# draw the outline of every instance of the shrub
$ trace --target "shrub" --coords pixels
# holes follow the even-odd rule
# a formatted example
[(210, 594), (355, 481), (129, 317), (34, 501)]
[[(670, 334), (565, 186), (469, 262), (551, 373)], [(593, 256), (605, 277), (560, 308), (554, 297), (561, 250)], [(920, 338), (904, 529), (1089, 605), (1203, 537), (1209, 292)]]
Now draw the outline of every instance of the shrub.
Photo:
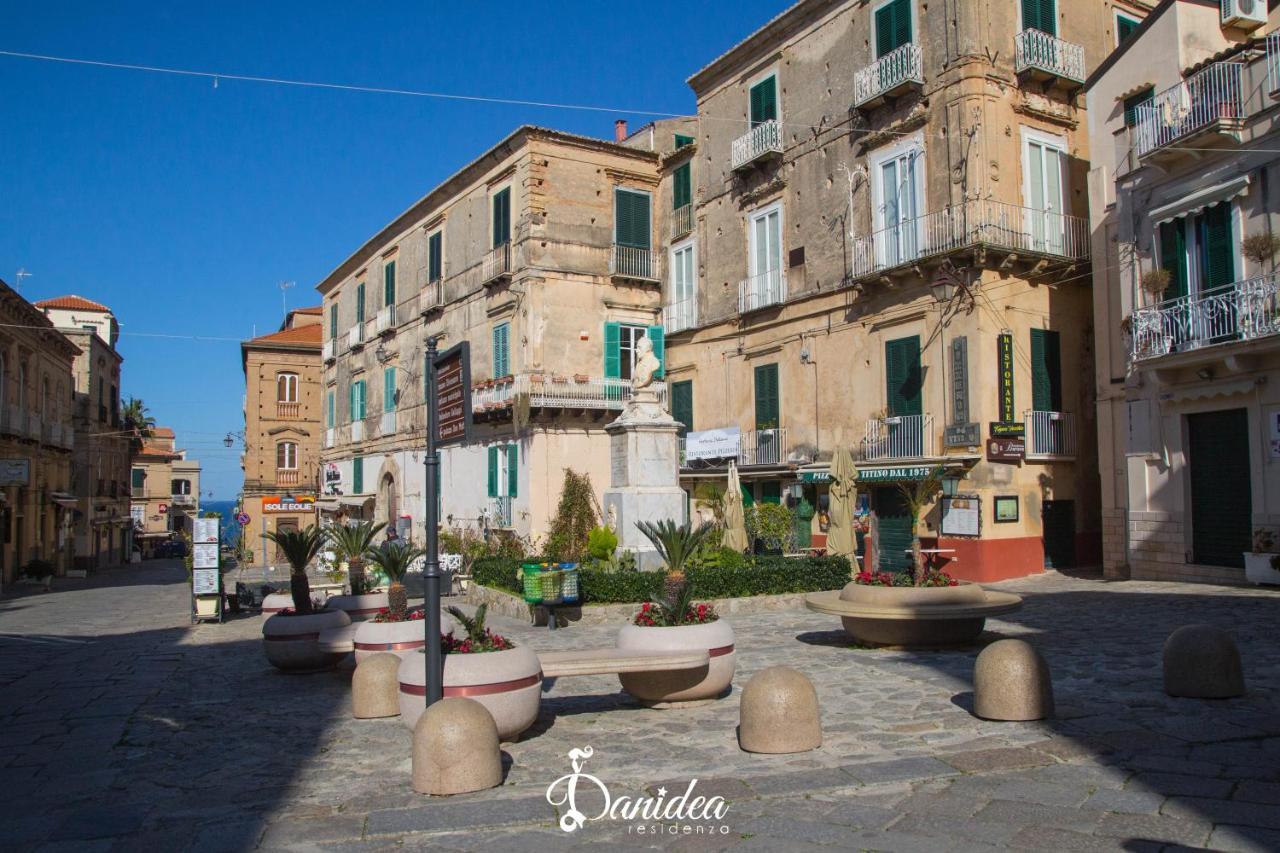
[(561, 496), (556, 515), (552, 522), (547, 544), (548, 555), (560, 561), (580, 562), (586, 554), (590, 532), (595, 528), (598, 520), (594, 493), (588, 475), (575, 473), (572, 469), (565, 469), (565, 476)]
[(612, 530), (606, 527), (597, 527), (592, 529), (588, 537), (587, 551), (590, 557), (596, 560), (608, 560), (613, 556), (618, 544), (618, 538)]
[(758, 542), (765, 551), (789, 551), (794, 541), (794, 521), (792, 512), (782, 504), (758, 503), (746, 509), (744, 516), (748, 538), (753, 544)]

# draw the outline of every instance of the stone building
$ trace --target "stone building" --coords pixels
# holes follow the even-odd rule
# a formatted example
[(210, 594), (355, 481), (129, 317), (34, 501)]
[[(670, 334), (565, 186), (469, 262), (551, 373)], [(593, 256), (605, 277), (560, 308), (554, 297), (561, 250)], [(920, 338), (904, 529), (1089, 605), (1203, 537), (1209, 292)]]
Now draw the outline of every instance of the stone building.
[(80, 351), (35, 307), (0, 280), (0, 577), (5, 585), (12, 582), (22, 568), (34, 560), (48, 561), (59, 575), (71, 566), (73, 547), (71, 528), (77, 501), (71, 490), (71, 458), (76, 436), (72, 418), (71, 393), (73, 386), (72, 363)]
[(315, 503), (319, 482), (323, 387), (321, 353), (322, 340), (321, 307), (290, 310), (277, 331), (241, 343), (242, 365), (246, 380), (242, 511), (251, 518), (242, 530), (246, 547), (254, 553), (253, 563), (265, 565), (282, 559), (265, 535), (269, 531), (300, 530), (317, 523)]
[(1280, 529), (1280, 303), (1277, 297), (1275, 230), (1280, 226), (1280, 132), (1275, 105), (1280, 93), (1280, 34), (1274, 32), (1280, 12), (1266, 13), (1267, 4), (1220, 4), (1201, 0), (1161, 1), (1134, 37), (1091, 73), (1086, 92), (1093, 154), (1090, 190), (1095, 282), (1096, 373), (1105, 569), (1109, 576), (1240, 583), (1255, 529)]
[(441, 517), (445, 523), (540, 537), (556, 507), (566, 466), (589, 475), (598, 495), (609, 485), (609, 442), (603, 427), (628, 400), (636, 340), (647, 335), (662, 350), (660, 263), (652, 200), (658, 184), (658, 152), (623, 144), (623, 127), (612, 142), (523, 125), (430, 192), (363, 245), (318, 285), (324, 305), (324, 439), (321, 511), (325, 516), (391, 521), (398, 535), (419, 540), (423, 534), (425, 340), (439, 335), (441, 348), (468, 343), (475, 423), (467, 440), (442, 449)]
[(200, 466), (197, 460), (187, 459), (187, 451), (177, 448), (174, 430), (166, 427), (154, 427), (152, 436), (143, 440), (141, 448), (132, 456), (130, 509), (133, 526), (133, 541), (145, 559), (154, 556), (161, 545), (193, 532), (193, 519), (200, 515)]
[(73, 403), (74, 441), (71, 490), (77, 503), (73, 516), (74, 568), (86, 571), (129, 561), (132, 529), (129, 492), (130, 472), (130, 443), (122, 430), (119, 406), (122, 356), (117, 352), (118, 325), (110, 308), (75, 294), (35, 302), (57, 329), (80, 350), (74, 361)]
[(1108, 0), (974, 0), (962, 3), (801, 0), (688, 79), (697, 99), (696, 131), (661, 156), (662, 179), (654, 197), (665, 258), (664, 310), (671, 409), (687, 428), (681, 480), (692, 492), (700, 482), (724, 483), (729, 460), (739, 465), (748, 501), (787, 501), (798, 510), (797, 546), (822, 544), (829, 460), (835, 447), (849, 447), (858, 461), (862, 512), (878, 518), (884, 567), (905, 567), (912, 526), (898, 487), (942, 466), (949, 495), (926, 514), (927, 543), (951, 552), (949, 571), (983, 581), (1098, 561), (1101, 539), (1094, 426), (1093, 348), (1086, 185), (1089, 144), (1081, 91), (1086, 77), (1141, 20), (1150, 5)]

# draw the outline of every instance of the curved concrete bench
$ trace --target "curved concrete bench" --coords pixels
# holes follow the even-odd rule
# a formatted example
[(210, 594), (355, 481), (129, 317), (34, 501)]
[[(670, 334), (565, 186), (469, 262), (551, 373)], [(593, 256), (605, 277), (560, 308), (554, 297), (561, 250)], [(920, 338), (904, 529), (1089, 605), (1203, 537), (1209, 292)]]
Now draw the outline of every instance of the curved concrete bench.
[(708, 667), (710, 658), (707, 650), (696, 650), (684, 652), (655, 653), (632, 649), (607, 648), (603, 649), (538, 653), (544, 677), (549, 678), (557, 677), (665, 671), (690, 670)]

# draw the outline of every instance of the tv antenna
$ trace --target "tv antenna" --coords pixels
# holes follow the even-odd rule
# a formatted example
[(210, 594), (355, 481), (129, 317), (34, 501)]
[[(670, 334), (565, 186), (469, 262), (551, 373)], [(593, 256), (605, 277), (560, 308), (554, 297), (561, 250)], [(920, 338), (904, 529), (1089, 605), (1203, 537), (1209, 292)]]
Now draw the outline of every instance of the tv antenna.
[(281, 281), (279, 284), (282, 294), (282, 311), (284, 316), (287, 316), (287, 290), (296, 286), (296, 282), (292, 281)]
[(16, 273), (15, 290), (20, 292), (21, 290), (23, 279), (31, 277), (33, 275), (24, 268), (19, 268)]

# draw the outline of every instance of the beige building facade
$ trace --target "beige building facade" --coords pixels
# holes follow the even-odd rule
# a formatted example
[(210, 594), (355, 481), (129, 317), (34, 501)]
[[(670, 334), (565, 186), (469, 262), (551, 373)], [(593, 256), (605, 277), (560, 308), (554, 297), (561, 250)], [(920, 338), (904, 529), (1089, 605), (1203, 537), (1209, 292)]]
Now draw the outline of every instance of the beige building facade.
[(243, 528), (245, 547), (253, 552), (252, 565), (275, 565), (283, 560), (265, 534), (269, 532), (304, 529), (317, 523), (315, 502), (319, 486), (323, 389), (321, 352), (322, 344), (321, 308), (315, 307), (290, 311), (278, 331), (243, 342), (241, 348), (246, 385), (242, 509), (251, 520)]
[(1267, 13), (1265, 4), (1227, 9), (1205, 0), (1164, 0), (1128, 44), (1091, 75), (1087, 93), (1093, 159), (1090, 186), (1097, 354), (1096, 368), (1105, 572), (1114, 577), (1242, 583), (1255, 530), (1280, 531), (1280, 301), (1277, 296), (1276, 262), (1280, 165), (1276, 103), (1280, 93), (1280, 12)]
[(193, 520), (200, 514), (200, 466), (198, 461), (187, 458), (187, 451), (177, 448), (175, 431), (166, 427), (154, 427), (152, 436), (143, 440), (141, 449), (131, 456), (131, 473), (130, 506), (134, 546), (144, 559), (152, 557), (167, 543), (193, 532)]

